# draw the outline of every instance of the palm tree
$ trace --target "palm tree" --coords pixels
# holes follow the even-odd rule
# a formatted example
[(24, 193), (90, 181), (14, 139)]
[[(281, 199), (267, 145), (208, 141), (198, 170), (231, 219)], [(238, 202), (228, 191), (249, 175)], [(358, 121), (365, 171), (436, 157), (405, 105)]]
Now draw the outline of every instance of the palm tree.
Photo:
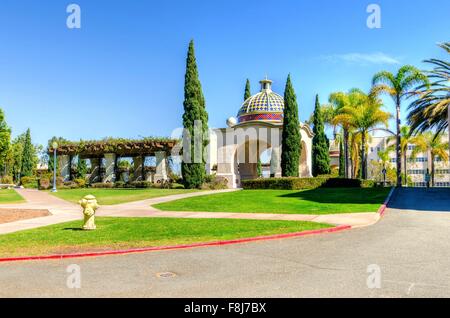
[(349, 116), (337, 116), (343, 114), (342, 110), (347, 107), (356, 107), (361, 101), (361, 94), (365, 94), (361, 90), (353, 88), (348, 93), (340, 92), (336, 92), (331, 94), (329, 98), (330, 106), (325, 106), (329, 108), (327, 111), (328, 112), (327, 117), (332, 119), (331, 121), (334, 126), (341, 126), (343, 130), (344, 156), (345, 165), (345, 169), (344, 178), (350, 178), (349, 159), (349, 135), (351, 127), (351, 121), (349, 121)]
[[(403, 163), (404, 176), (405, 178), (404, 183), (406, 186), (408, 177), (407, 170), (407, 156), (408, 146), (410, 145), (417, 146), (417, 137), (411, 135), (411, 131), (409, 126), (402, 126), (400, 130), (401, 139), (400, 148), (401, 152), (401, 156)], [(411, 157), (415, 159), (415, 157), (419, 151), (417, 147), (413, 148)], [(388, 147), (389, 151), (395, 151), (395, 143)], [(387, 140), (388, 144), (397, 137), (390, 137)]]
[(443, 142), (442, 133), (437, 134), (437, 135), (431, 132), (427, 132), (416, 136), (416, 146), (419, 150), (421, 152), (427, 153), (428, 158), (431, 160), (431, 183), (434, 187), (435, 165), (435, 159), (438, 157), (447, 163), (449, 160), (449, 151), (448, 153), (449, 146), (447, 142)]
[(410, 65), (406, 65), (401, 67), (395, 75), (387, 71), (382, 71), (374, 75), (372, 82), (373, 82), (372, 94), (377, 95), (385, 93), (391, 96), (396, 106), (396, 149), (397, 171), (397, 186), (402, 187), (401, 173), (400, 146), (401, 141), (400, 128), (400, 118), (401, 102), (403, 98), (410, 96), (411, 92), (410, 90), (418, 85), (428, 85), (428, 78), (416, 68)]
[(350, 161), (350, 165), (352, 168), (350, 172), (351, 172), (351, 178), (359, 178), (360, 176), (359, 174), (361, 166), (360, 165), (362, 156), (361, 155), (362, 134), (356, 130), (352, 129), (349, 133), (349, 145)]
[(378, 156), (383, 168), (386, 169), (386, 166), (389, 160), (389, 152), (391, 152), (387, 149), (382, 149), (384, 150), (379, 150), (377, 153)]
[[(448, 127), (448, 122), (450, 99), (450, 89), (448, 84), (450, 80), (450, 63), (446, 61), (437, 59), (430, 59), (423, 62), (435, 65), (432, 71), (426, 72), (431, 83), (429, 87), (425, 85), (418, 87), (418, 92), (419, 98), (412, 103), (408, 108), (410, 112), (408, 116), (408, 122), (411, 126), (412, 133), (423, 132), (430, 129), (436, 129), (437, 135)], [(450, 54), (450, 42), (438, 45)]]
[(359, 91), (359, 95), (356, 99), (360, 102), (351, 107), (347, 106), (343, 107), (340, 112), (334, 119), (338, 122), (347, 122), (352, 127), (356, 129), (361, 136), (361, 174), (363, 179), (367, 179), (367, 170), (366, 147), (367, 138), (369, 130), (381, 124), (388, 126), (388, 121), (391, 117), (391, 114), (380, 109), (383, 105), (380, 99), (374, 96), (369, 96)]

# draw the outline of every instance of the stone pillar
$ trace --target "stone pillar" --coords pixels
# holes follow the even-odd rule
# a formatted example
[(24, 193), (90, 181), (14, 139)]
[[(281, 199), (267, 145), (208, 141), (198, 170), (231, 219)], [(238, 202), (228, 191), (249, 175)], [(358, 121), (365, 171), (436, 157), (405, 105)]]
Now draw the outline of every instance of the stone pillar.
[(70, 179), (70, 168), (71, 170), (70, 156), (66, 155), (59, 155), (58, 158), (59, 171), (61, 176), (64, 180), (64, 182), (69, 181)]
[(271, 177), (280, 177), (282, 176), (281, 167), (281, 146), (277, 147), (272, 147), (270, 166), (270, 173)]
[(155, 183), (162, 180), (167, 180), (167, 172), (166, 157), (166, 153), (164, 152), (157, 152), (155, 153), (156, 161), (156, 172), (154, 177), (154, 181)]
[(116, 159), (116, 155), (113, 153), (109, 153), (104, 155), (105, 159), (105, 174), (102, 181), (104, 183), (111, 183), (116, 181), (116, 177), (115, 173), (116, 169), (115, 167)]
[(139, 156), (133, 158), (133, 181), (143, 181), (143, 177), (142, 174), (144, 162), (143, 157)]
[(152, 170), (148, 170), (146, 171), (145, 172), (145, 181), (152, 183), (154, 182), (154, 172)]
[(89, 180), (89, 183), (93, 183), (100, 182), (100, 165), (101, 163), (100, 158), (93, 158), (95, 159), (90, 159), (91, 167), (91, 172)]
[(216, 175), (223, 178), (227, 179), (228, 183), (227, 184), (228, 188), (236, 188), (240, 186), (240, 177), (238, 172), (237, 157), (236, 150), (236, 146), (233, 142), (233, 144), (223, 145), (218, 147), (217, 154), (217, 168)]

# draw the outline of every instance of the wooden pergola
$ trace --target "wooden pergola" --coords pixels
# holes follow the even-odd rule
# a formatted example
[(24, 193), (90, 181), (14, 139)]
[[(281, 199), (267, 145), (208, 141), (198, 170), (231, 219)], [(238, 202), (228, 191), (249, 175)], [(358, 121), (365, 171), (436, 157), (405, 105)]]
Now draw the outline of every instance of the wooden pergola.
[[(61, 176), (67, 181), (72, 180), (72, 173), (71, 164), (73, 157), (78, 156), (82, 159), (89, 159), (91, 163), (91, 167), (90, 182), (115, 182), (120, 173), (118, 165), (118, 162), (121, 157), (132, 157), (134, 165), (134, 181), (149, 181), (156, 182), (167, 179), (167, 171), (166, 158), (171, 155), (173, 149), (177, 146), (178, 140), (165, 138), (145, 138), (137, 140), (108, 138), (103, 140), (85, 141), (74, 142), (64, 141), (59, 144), (56, 151), (59, 162), (59, 168)], [(148, 176), (145, 165), (145, 157), (156, 156), (156, 168), (150, 181)], [(105, 159), (105, 168), (103, 172), (101, 168), (103, 159)], [(54, 149), (50, 146), (49, 153), (53, 153)]]

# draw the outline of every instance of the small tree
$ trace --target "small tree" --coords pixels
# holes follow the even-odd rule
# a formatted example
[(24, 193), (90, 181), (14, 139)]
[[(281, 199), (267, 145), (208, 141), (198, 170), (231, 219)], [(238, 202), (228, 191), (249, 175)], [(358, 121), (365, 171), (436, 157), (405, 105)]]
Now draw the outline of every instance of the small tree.
[(79, 157), (78, 159), (76, 173), (76, 177), (81, 179), (85, 179), (88, 171), (86, 160)]
[[(189, 45), (186, 67), (184, 94), (184, 108), (183, 121), (184, 133), (183, 138), (184, 140), (182, 169), (183, 183), (186, 188), (199, 188), (203, 183), (205, 178), (206, 172), (204, 157), (205, 148), (208, 143), (205, 139), (208, 131), (208, 115), (206, 111), (204, 98), (198, 73), (194, 49), (194, 43), (192, 40)], [(199, 122), (201, 125), (201, 131), (195, 131)]]
[(345, 177), (345, 164), (344, 151), (343, 144), (342, 140), (339, 140), (339, 177)]
[(283, 177), (299, 177), (299, 165), (301, 149), (301, 144), (300, 125), (298, 115), (298, 107), (296, 95), (292, 84), (290, 74), (287, 79), (284, 96), (284, 116), (282, 138), (281, 168)]
[(244, 101), (251, 97), (251, 91), (249, 78), (248, 80), (247, 78), (246, 83), (244, 97)]
[(0, 164), (2, 168), (2, 172), (6, 172), (7, 159), (10, 149), (11, 143), (10, 145), (11, 139), (11, 128), (6, 124), (4, 113), (2, 109), (0, 109)]
[(427, 154), (428, 158), (431, 163), (431, 185), (434, 186), (435, 182), (435, 164), (436, 158), (440, 158), (441, 161), (448, 162), (449, 160), (449, 145), (447, 141), (442, 138), (443, 132), (437, 134), (437, 135), (432, 132), (426, 132), (417, 136), (415, 144), (418, 150), (419, 151)]
[(262, 176), (262, 164), (260, 159), (258, 157), (257, 168), (257, 175), (260, 179)]
[(324, 127), (323, 119), (321, 111), (321, 107), (319, 101), (319, 97), (320, 96), (316, 95), (316, 100), (314, 113), (313, 118), (313, 128), (314, 136), (312, 142), (312, 170), (313, 176), (330, 173), (330, 165), (329, 150), (327, 138), (325, 134)]
[(21, 177), (28, 176), (32, 176), (33, 174), (35, 159), (36, 154), (34, 153), (34, 149), (33, 145), (31, 141), (31, 136), (30, 129), (28, 129), (26, 133), (23, 148), (22, 160), (21, 173)]

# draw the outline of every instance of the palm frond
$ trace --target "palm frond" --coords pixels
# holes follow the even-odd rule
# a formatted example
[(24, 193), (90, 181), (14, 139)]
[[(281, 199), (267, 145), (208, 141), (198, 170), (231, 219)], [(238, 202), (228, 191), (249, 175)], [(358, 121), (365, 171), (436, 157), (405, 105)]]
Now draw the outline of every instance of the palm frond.
[[(416, 88), (415, 94), (418, 98), (411, 103), (408, 108), (410, 112), (407, 117), (408, 122), (411, 127), (412, 133), (416, 134), (431, 130), (435, 131), (436, 136), (448, 128), (448, 110), (450, 106), (450, 89), (448, 85), (450, 76), (450, 63), (445, 61), (436, 59), (431, 59), (424, 62), (430, 63), (435, 66), (433, 70), (428, 72), (429, 85), (423, 84)], [(439, 45), (450, 54), (450, 42)]]

